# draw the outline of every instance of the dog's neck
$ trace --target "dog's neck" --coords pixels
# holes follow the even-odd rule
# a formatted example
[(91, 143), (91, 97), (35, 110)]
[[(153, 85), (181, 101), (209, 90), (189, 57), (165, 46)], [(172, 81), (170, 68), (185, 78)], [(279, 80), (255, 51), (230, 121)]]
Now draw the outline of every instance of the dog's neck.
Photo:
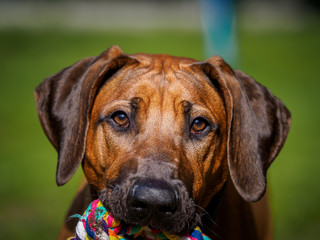
[(207, 207), (205, 209), (206, 213), (203, 216), (201, 220), (203, 225), (206, 225), (206, 223), (212, 223), (212, 221), (214, 221), (219, 211), (221, 204), (222, 204), (225, 193), (226, 186), (228, 181), (226, 181), (226, 182), (218, 193), (214, 195)]

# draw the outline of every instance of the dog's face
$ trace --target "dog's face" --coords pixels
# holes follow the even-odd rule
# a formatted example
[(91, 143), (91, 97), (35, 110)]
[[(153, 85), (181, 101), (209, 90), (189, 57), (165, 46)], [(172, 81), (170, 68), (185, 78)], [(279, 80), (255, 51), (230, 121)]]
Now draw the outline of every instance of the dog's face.
[(214, 195), (220, 191), (229, 177), (239, 193), (245, 200), (254, 201), (262, 197), (266, 186), (265, 178), (267, 169), (282, 147), (289, 129), (290, 115), (285, 106), (267, 90), (245, 74), (232, 70), (220, 57), (214, 57), (205, 62), (198, 62), (192, 59), (172, 57), (165, 55), (148, 55), (144, 54), (126, 55), (117, 47), (112, 47), (98, 57), (85, 59), (49, 78), (36, 89), (39, 116), (46, 134), (59, 153), (57, 176), (57, 183), (61, 185), (67, 183), (81, 162), (88, 181), (99, 197), (115, 217), (125, 222), (140, 225), (146, 225), (175, 234), (184, 234), (193, 228), (200, 220), (201, 210), (207, 206)]
[(227, 177), (226, 148), (226, 111), (222, 97), (208, 80), (196, 75), (190, 68), (190, 61), (181, 61), (181, 59), (165, 56), (135, 56), (140, 61), (137, 65), (126, 69), (106, 82), (100, 90), (94, 102), (90, 119), (90, 127), (88, 132), (84, 168), (88, 181), (99, 191), (103, 190), (100, 196), (116, 217), (130, 223), (141, 225), (150, 225), (155, 228), (171, 232), (179, 233), (196, 224), (196, 205), (205, 206), (213, 195), (221, 188)]

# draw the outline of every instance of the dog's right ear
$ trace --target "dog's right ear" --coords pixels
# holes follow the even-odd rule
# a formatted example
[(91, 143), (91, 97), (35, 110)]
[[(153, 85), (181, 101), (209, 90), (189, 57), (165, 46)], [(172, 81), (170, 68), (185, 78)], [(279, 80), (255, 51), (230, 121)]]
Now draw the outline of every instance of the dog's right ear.
[(59, 186), (65, 184), (73, 175), (79, 166), (85, 155), (85, 147), (90, 114), (93, 102), (100, 88), (108, 78), (112, 76), (120, 69), (126, 65), (138, 61), (124, 54), (118, 46), (113, 46), (99, 56), (95, 57), (86, 58), (54, 75), (45, 79), (35, 90), (34, 94), (36, 99), (38, 115), (42, 126), (45, 133), (52, 144), (56, 149), (58, 153), (58, 162), (56, 180)]
[(215, 56), (205, 61), (212, 66), (207, 68), (207, 74), (212, 82), (219, 89), (224, 98), (227, 111), (228, 135), (227, 149), (229, 172), (234, 185), (239, 194), (247, 201), (253, 202), (261, 199), (265, 192), (267, 183), (266, 178), (267, 170), (282, 148), (288, 135), (291, 121), (291, 114), (284, 104), (265, 87), (260, 84), (246, 74), (238, 70), (233, 70), (220, 56)]
[(198, 67), (205, 73), (216, 90), (222, 97), (224, 101), (226, 112), (226, 121), (228, 128), (227, 153), (229, 170), (231, 178), (236, 189), (243, 199), (252, 202), (260, 200), (264, 194), (266, 189), (266, 176), (267, 170), (281, 149), (287, 137), (289, 131), (291, 120), (290, 113), (283, 103), (271, 93), (268, 89), (261, 85), (252, 78), (240, 71), (234, 70), (219, 56), (214, 56), (205, 62), (199, 63), (195, 63), (194, 66)]

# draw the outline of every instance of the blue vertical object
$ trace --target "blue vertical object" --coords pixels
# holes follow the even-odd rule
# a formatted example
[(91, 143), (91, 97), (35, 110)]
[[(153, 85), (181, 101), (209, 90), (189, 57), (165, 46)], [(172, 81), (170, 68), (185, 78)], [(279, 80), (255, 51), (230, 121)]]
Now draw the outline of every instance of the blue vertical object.
[(204, 35), (205, 52), (205, 56), (208, 58), (214, 55), (218, 55), (224, 58), (228, 63), (232, 65), (236, 64), (237, 58), (236, 34), (235, 27), (235, 21), (234, 0), (200, 0), (200, 7), (202, 19)]

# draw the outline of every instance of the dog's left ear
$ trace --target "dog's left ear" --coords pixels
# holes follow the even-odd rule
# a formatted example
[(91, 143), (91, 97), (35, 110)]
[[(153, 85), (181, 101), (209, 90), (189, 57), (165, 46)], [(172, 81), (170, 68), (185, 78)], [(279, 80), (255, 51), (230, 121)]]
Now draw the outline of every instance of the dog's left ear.
[(101, 86), (120, 69), (124, 66), (138, 61), (124, 54), (118, 46), (113, 46), (99, 56), (95, 57), (86, 58), (52, 76), (47, 78), (36, 88), (34, 93), (36, 100), (39, 118), (44, 131), (52, 144), (56, 149), (58, 153), (58, 162), (56, 180), (59, 186), (65, 184), (74, 174), (84, 157), (87, 132), (89, 125), (89, 118), (93, 102)]
[(266, 188), (266, 174), (267, 170), (281, 149), (285, 141), (288, 134), (291, 121), (290, 113), (281, 101), (273, 95), (269, 90), (258, 83), (252, 78), (240, 71), (234, 70), (218, 56), (214, 56), (205, 62), (202, 67), (214, 86), (218, 89), (223, 96), (227, 112), (228, 132), (228, 162), (231, 178), (239, 194), (247, 201), (257, 201), (264, 195)]

